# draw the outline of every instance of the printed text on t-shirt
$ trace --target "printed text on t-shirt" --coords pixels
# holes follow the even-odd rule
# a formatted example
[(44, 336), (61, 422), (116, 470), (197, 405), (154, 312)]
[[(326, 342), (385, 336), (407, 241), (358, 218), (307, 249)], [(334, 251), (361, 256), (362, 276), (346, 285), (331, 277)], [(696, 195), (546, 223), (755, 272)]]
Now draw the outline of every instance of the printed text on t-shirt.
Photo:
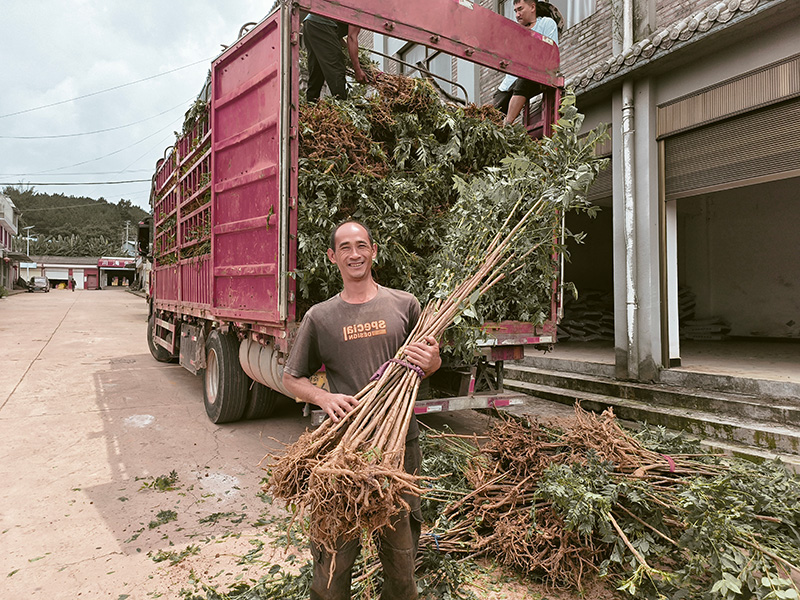
[(380, 335), (386, 335), (387, 333), (385, 320), (380, 320), (350, 325), (343, 327), (343, 335), (344, 341), (349, 341), (364, 338), (372, 337)]

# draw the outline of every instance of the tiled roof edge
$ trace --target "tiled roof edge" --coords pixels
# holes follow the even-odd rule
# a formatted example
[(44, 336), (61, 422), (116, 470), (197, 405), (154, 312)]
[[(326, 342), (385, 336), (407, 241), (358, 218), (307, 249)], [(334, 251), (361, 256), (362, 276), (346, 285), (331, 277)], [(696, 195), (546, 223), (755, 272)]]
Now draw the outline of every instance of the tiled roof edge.
[(655, 54), (668, 51), (674, 44), (688, 40), (700, 33), (705, 33), (717, 24), (725, 24), (739, 13), (750, 12), (761, 3), (769, 2), (769, 0), (721, 0), (637, 42), (628, 50), (591, 66), (580, 73), (569, 78), (566, 82), (566, 87), (571, 87), (578, 91), (611, 75), (616, 74), (623, 66), (630, 67), (640, 61), (652, 58)]

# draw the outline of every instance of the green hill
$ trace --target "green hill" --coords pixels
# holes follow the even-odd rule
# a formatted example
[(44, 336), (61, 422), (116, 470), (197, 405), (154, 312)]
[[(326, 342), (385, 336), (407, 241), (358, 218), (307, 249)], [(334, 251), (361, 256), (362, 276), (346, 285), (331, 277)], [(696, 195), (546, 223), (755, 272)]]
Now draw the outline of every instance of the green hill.
[[(102, 198), (98, 199), (42, 193), (37, 192), (33, 189), (23, 190), (13, 187), (6, 187), (3, 191), (21, 211), (20, 227), (33, 226), (33, 236), (38, 239), (30, 243), (30, 251), (32, 255), (92, 256), (119, 254), (125, 236), (126, 222), (129, 222), (128, 239), (136, 239), (136, 225), (149, 214), (125, 199), (116, 204), (109, 202)], [(20, 234), (24, 236), (24, 231), (20, 228)]]

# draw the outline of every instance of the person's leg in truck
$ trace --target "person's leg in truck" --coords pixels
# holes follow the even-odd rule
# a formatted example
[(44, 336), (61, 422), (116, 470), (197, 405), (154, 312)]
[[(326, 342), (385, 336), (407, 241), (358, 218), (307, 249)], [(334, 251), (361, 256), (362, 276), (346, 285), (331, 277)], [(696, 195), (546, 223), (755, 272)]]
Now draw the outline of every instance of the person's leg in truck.
[(303, 24), (304, 32), (304, 41), (308, 54), (309, 81), (306, 97), (309, 102), (316, 102), (319, 98), (323, 84), (327, 83), (332, 95), (341, 99), (347, 99), (347, 93), (345, 75), (345, 61), (342, 46), (342, 40), (338, 35), (338, 28), (336, 24), (329, 24), (307, 19)]

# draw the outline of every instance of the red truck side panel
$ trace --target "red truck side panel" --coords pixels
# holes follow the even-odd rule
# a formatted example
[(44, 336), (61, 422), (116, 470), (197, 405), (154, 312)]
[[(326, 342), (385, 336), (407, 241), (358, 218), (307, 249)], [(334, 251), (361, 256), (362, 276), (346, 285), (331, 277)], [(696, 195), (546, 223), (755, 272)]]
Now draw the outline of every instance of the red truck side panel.
[[(299, 53), (300, 9), (316, 12), (391, 36), (413, 41), (542, 83), (546, 110), (538, 129), (547, 135), (558, 104), (558, 48), (513, 22), (469, 0), (406, 0), (402, 3), (367, 0), (300, 0), (294, 5), (275, 12), (227, 49), (213, 64), (208, 121), (200, 117), (193, 130), (185, 134), (158, 165), (154, 181), (154, 299), (156, 308), (207, 318), (247, 323), (253, 330), (274, 337), (282, 352), (287, 350), (289, 331), (295, 324), (295, 283), (291, 275), (296, 266), (298, 135)], [(517, 338), (549, 337), (554, 322), (536, 330), (503, 331), (497, 343), (508, 344)]]
[(299, 6), (306, 10), (357, 25), (375, 32), (423, 44), (432, 48), (496, 69), (501, 69), (535, 82), (554, 87), (563, 85), (563, 80), (558, 74), (559, 52), (556, 44), (545, 42), (540, 34), (524, 30), (517, 24), (480, 5), (477, 0), (449, 0), (433, 2), (429, 0), (405, 0), (398, 2), (367, 0), (348, 0), (344, 3), (327, 0), (298, 0)]
[(279, 269), (279, 190), (281, 67), (280, 13), (276, 12), (216, 60), (212, 67), (212, 210), (213, 312), (220, 318), (255, 320), (268, 323), (279, 323), (278, 273)]

